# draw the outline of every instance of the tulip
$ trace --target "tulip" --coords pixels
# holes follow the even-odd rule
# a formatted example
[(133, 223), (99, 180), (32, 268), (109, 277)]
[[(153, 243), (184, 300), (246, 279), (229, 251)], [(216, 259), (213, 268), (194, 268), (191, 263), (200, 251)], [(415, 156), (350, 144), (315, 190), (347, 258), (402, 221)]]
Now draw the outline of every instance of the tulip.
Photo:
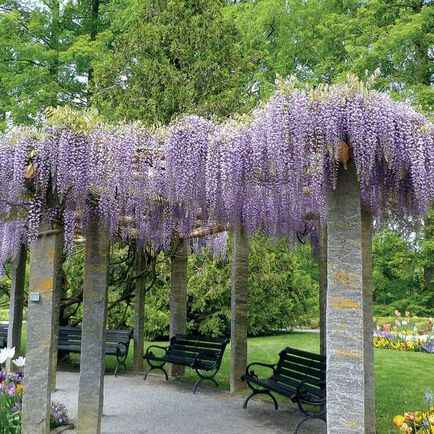
[(13, 359), (13, 363), (19, 368), (20, 368), (24, 367), (26, 359), (26, 358), (22, 356), (21, 356), (14, 360)]
[(4, 364), (8, 358), (8, 353), (6, 348), (4, 348), (0, 350), (0, 365)]

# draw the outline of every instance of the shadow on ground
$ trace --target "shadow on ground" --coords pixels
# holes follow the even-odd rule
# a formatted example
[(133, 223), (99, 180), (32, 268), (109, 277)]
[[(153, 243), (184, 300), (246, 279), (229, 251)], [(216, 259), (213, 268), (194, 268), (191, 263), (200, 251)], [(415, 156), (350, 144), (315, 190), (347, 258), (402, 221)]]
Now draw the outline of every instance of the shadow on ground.
[[(190, 383), (173, 380), (165, 381), (162, 377), (150, 375), (145, 383), (140, 375), (121, 375), (117, 377), (105, 375), (104, 413), (102, 424), (102, 433), (107, 434), (218, 434), (287, 434), (292, 432), (302, 416), (296, 407), (291, 407), (285, 402), (277, 412), (271, 404), (257, 399), (250, 402), (248, 410), (242, 410), (243, 397), (206, 388), (199, 389), (196, 395), (192, 394)], [(60, 371), (58, 375), (56, 392), (52, 396), (52, 400), (63, 402), (67, 407), (70, 415), (74, 420), (77, 415), (77, 408), (79, 373)], [(326, 432), (325, 422), (316, 420), (305, 424), (299, 434), (321, 434)], [(76, 431), (69, 430), (65, 433), (73, 433)]]

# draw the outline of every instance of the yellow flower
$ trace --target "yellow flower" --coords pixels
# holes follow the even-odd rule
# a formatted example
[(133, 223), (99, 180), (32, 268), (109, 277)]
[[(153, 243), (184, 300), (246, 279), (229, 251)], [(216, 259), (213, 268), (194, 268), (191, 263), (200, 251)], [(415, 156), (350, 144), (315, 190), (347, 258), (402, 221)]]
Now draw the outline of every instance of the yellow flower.
[(24, 386), (22, 384), (18, 384), (17, 386), (16, 384), (16, 393), (20, 393), (24, 391)]
[(401, 415), (397, 415), (393, 417), (393, 423), (396, 427), (400, 428), (404, 422), (405, 420), (405, 418)]

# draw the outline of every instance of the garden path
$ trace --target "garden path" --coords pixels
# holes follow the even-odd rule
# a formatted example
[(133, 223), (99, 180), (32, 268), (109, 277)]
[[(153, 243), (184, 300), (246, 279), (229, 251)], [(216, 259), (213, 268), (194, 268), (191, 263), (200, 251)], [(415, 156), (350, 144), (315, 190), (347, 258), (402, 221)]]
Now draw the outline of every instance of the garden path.
[[(109, 434), (218, 434), (286, 434), (292, 432), (296, 425), (302, 418), (294, 404), (284, 403), (277, 412), (270, 403), (257, 399), (250, 402), (248, 410), (242, 410), (244, 396), (236, 396), (206, 388), (199, 389), (196, 395), (192, 395), (190, 383), (171, 380), (167, 382), (161, 377), (150, 375), (145, 383), (140, 376), (120, 374), (117, 378), (112, 375), (105, 376), (104, 415), (102, 419), (102, 434)], [(58, 389), (52, 396), (53, 401), (59, 401), (65, 404), (72, 418), (77, 417), (77, 408), (79, 372), (58, 372), (57, 383)], [(324, 422), (320, 421), (307, 422), (299, 434), (321, 434), (326, 432)], [(71, 434), (76, 431), (69, 430), (65, 432)]]

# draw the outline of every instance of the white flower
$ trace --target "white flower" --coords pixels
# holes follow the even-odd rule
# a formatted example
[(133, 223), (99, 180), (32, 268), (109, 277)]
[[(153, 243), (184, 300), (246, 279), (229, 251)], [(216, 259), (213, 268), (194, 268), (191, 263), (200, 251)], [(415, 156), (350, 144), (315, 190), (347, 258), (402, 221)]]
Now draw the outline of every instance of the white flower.
[(12, 359), (15, 355), (15, 347), (11, 347), (13, 348), (7, 348), (7, 358), (8, 358)]
[(13, 361), (13, 362), (17, 367), (22, 368), (25, 364), (26, 358), (22, 356), (21, 356), (14, 360)]
[(6, 361), (8, 357), (8, 352), (6, 348), (4, 348), (0, 350), (0, 365), (4, 364)]
[(15, 355), (15, 347), (11, 348), (3, 348), (0, 352), (0, 365), (4, 363), (8, 359), (12, 359)]
[(404, 326), (408, 324), (408, 321), (407, 320), (403, 320), (402, 322), (402, 326), (403, 324)]

